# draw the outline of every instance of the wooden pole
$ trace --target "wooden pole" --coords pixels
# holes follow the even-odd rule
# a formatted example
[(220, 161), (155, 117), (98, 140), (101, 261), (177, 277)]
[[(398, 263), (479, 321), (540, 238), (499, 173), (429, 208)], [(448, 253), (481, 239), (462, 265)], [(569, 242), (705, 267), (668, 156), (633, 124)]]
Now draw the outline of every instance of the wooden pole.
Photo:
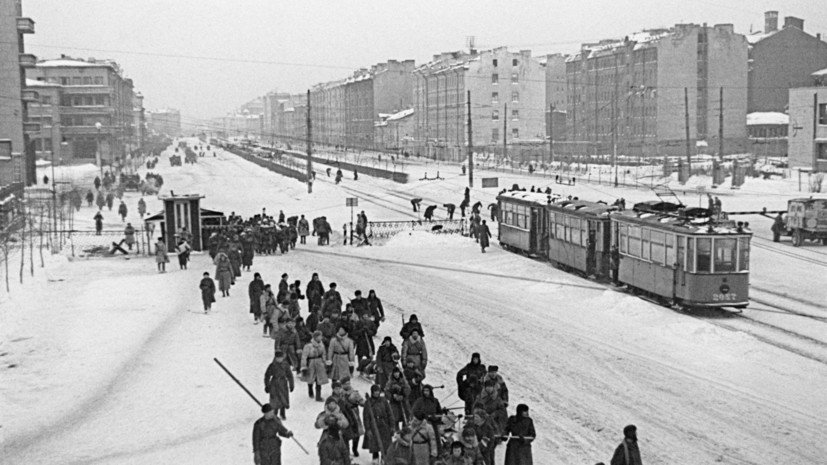
[(466, 94), (467, 132), (467, 151), (468, 173), (468, 186), (473, 188), (473, 173), (474, 167), (473, 148), (472, 129), (471, 106), (471, 93), (469, 89)]
[(307, 129), (306, 133), (307, 155), (307, 185), (308, 193), (312, 193), (312, 177), (313, 173), (312, 166), (312, 142), (311, 144), (312, 136), (311, 110), (310, 91), (308, 88), (307, 93), (307, 106), (306, 123)]

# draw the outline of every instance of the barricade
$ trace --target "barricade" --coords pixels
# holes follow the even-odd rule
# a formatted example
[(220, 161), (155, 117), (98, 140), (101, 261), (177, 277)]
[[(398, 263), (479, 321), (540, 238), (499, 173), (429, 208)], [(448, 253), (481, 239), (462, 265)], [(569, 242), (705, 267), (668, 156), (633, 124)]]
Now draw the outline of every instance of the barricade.
[(419, 231), (430, 232), (436, 234), (460, 234), (465, 235), (467, 232), (467, 223), (465, 219), (459, 219), (457, 220), (441, 220), (427, 221), (423, 220), (399, 221), (372, 221), (368, 223), (369, 227), (368, 232), (370, 237), (377, 238), (388, 238), (402, 232)]

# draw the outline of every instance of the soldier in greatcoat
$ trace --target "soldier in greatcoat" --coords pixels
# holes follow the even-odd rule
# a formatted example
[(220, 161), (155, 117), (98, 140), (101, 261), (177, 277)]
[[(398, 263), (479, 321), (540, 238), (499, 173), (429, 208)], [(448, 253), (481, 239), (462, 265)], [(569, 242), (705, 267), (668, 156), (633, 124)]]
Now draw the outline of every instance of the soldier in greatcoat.
[(313, 387), (315, 382), (315, 401), (322, 401), (321, 393), (322, 385), (329, 383), (326, 368), (326, 350), (323, 343), (321, 331), (317, 330), (313, 334), (312, 340), (303, 347), (302, 354), (302, 360), (301, 364), (302, 378), (308, 385), (308, 394), (312, 399), (314, 395)]
[(381, 396), (381, 387), (374, 384), (371, 388), (370, 395), (366, 400), (363, 412), (363, 418), (365, 429), (365, 436), (362, 448), (370, 451), (375, 462), (379, 459), (380, 455), (384, 456), (387, 449), (390, 445), (392, 437), (395, 422), (391, 408), (387, 400)]
[(327, 363), (331, 368), (330, 375), (332, 379), (338, 380), (350, 375), (355, 365), (355, 350), (353, 342), (348, 335), (346, 328), (339, 326), (336, 336), (332, 338), (329, 344), (328, 351)]
[(265, 390), (270, 396), (270, 405), (277, 411), (282, 420), (286, 419), (286, 410), (290, 407), (289, 394), (294, 390), (294, 379), (289, 365), (285, 359), (285, 354), (279, 350), (275, 352), (274, 360), (268, 367), (264, 375)]
[(280, 436), (288, 438), (292, 437), (293, 433), (285, 427), (282, 423), (276, 416), (272, 406), (265, 404), (262, 408), (263, 417), (257, 420), (254, 425), (253, 432), (253, 443), (254, 461), (255, 465), (281, 465), (281, 441)]

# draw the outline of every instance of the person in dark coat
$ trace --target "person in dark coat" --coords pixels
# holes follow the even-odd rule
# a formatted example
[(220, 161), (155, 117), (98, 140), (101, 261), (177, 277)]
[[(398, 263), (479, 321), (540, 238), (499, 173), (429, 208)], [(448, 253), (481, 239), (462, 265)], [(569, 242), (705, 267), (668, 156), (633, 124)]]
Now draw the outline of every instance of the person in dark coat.
[[(516, 411), (516, 415), (509, 417), (504, 432), (506, 435), (510, 435), (506, 448), (505, 461), (505, 465), (533, 465), (531, 444), (536, 437), (533, 421), (529, 416), (529, 409), (527, 405), (523, 404), (519, 404)], [(635, 465), (641, 465), (638, 461)], [(613, 460), (612, 465), (616, 465)]]
[[(439, 400), (434, 397), (432, 385), (422, 385), (422, 396), (413, 403), (412, 408), (412, 413), (415, 418), (423, 418), (430, 423), (434, 431), (439, 435), (441, 423), (442, 406), (440, 404)], [(437, 441), (437, 451), (441, 454), (441, 446), (440, 441)]]
[(371, 316), (378, 329), (381, 323), (381, 322), (385, 321), (385, 315), (381, 300), (376, 296), (375, 290), (370, 290), (367, 299), (368, 308), (368, 312)]
[(381, 388), (377, 385), (371, 386), (370, 395), (366, 400), (363, 412), (363, 417), (365, 432), (362, 448), (370, 451), (374, 460), (379, 459), (381, 453), (383, 457), (391, 443), (393, 431), (393, 426), (395, 422), (391, 408), (387, 400), (381, 397)]
[(261, 303), (260, 298), (264, 290), (264, 283), (259, 272), (254, 273), (254, 278), (249, 285), (248, 290), (248, 295), (250, 299), (250, 311), (254, 316), (255, 324), (258, 324), (261, 319)]
[(452, 220), (453, 220), (454, 210), (455, 212), (456, 207), (455, 205), (451, 203), (446, 203), (448, 204), (443, 204), (443, 207), (446, 208), (447, 213), (449, 218), (447, 219)]
[(494, 464), (495, 450), (500, 441), (498, 434), (490, 418), (481, 407), (474, 408), (474, 413), (471, 417), (471, 422), (469, 425), (475, 432), (479, 443), (480, 451), (485, 459), (487, 464)]
[(118, 209), (118, 213), (122, 218), (122, 222), (125, 222), (125, 219), (128, 213), (128, 209), (124, 202), (122, 200), (121, 202)]
[(286, 361), (284, 352), (278, 349), (275, 353), (274, 361), (268, 367), (264, 375), (265, 390), (270, 396), (270, 404), (272, 408), (278, 411), (282, 420), (286, 419), (286, 410), (290, 407), (289, 395), (294, 389), (294, 378), (290, 366)]
[(393, 343), (391, 336), (385, 337), (376, 354), (376, 370), (375, 384), (383, 387), (386, 385), (389, 378), (400, 357), (399, 351)]
[(781, 236), (785, 229), (783, 218), (783, 214), (779, 213), (775, 218), (773, 223), (771, 229), (773, 236), (773, 242), (779, 242)]
[(98, 211), (94, 217), (96, 233), (96, 235), (101, 235), (103, 224), (103, 217), (101, 211)]
[(322, 302), (322, 297), (325, 293), (324, 285), (322, 283), (319, 279), (318, 273), (313, 273), (312, 277), (306, 288), (305, 294), (307, 298), (309, 307), (308, 311), (313, 313), (314, 309), (320, 309)]
[(281, 303), (288, 299), (289, 295), (289, 290), (288, 275), (289, 274), (285, 273), (281, 275), (281, 279), (278, 284), (277, 302)]
[(337, 290), (337, 286), (336, 283), (331, 283), (327, 292), (322, 296), (321, 311), (324, 316), (337, 315), (341, 314), (342, 304), (342, 300), (341, 296)]
[(334, 424), (326, 429), (326, 435), (318, 442), (318, 452), (320, 465), (351, 465), (351, 461), (350, 452), (345, 442), (342, 440), (339, 427)]
[(328, 399), (328, 401), (332, 399), (336, 402), (341, 412), (347, 420), (348, 426), (342, 430), (342, 439), (347, 443), (352, 443), (353, 447), (350, 449), (355, 452), (354, 456), (358, 456), (358, 446), (359, 436), (364, 432), (360, 430), (361, 422), (358, 416), (358, 406), (354, 406), (348, 398), (348, 394), (344, 392), (342, 382), (334, 381), (332, 385), (333, 387), (333, 393)]
[(384, 463), (387, 465), (414, 465), (414, 461), (412, 446), (412, 432), (409, 426), (405, 426), (398, 431), (394, 437), (394, 441), (388, 448)]
[(92, 207), (95, 197), (91, 190), (89, 190), (86, 195), (85, 197), (88, 205), (88, 207)]
[(361, 290), (355, 290), (355, 296), (350, 302), (353, 308), (353, 310), (360, 318), (365, 315), (369, 314), (369, 306), (367, 300), (362, 295)]
[(253, 445), (254, 461), (255, 465), (281, 465), (281, 440), (279, 436), (289, 438), (293, 436), (292, 432), (286, 428), (276, 416), (272, 406), (265, 404), (262, 408), (263, 417), (257, 420), (254, 425), (253, 432)]
[(373, 357), (375, 351), (375, 347), (373, 342), (373, 338), (376, 334), (376, 327), (369, 315), (364, 314), (361, 320), (354, 323), (350, 336), (354, 340), (355, 346), (355, 352), (357, 359), (357, 366), (360, 373), (364, 372), (364, 368)]
[(613, 456), (609, 465), (642, 465), (642, 461), (637, 441), (635, 425), (628, 425), (623, 429), (624, 438), (620, 445), (616, 448)]
[(201, 294), (205, 313), (211, 309), (211, 304), (216, 301), (215, 296), (216, 289), (215, 284), (213, 280), (210, 276), (208, 272), (204, 272), (203, 277), (200, 283), (199, 287), (201, 290)]
[(400, 332), (400, 336), (404, 339), (408, 339), (412, 330), (417, 330), (421, 338), (425, 337), (421, 324), (418, 322), (418, 318), (416, 314), (412, 314), (409, 318), (408, 322), (404, 324)]
[(423, 217), (428, 221), (432, 221), (434, 213), (434, 212), (437, 207), (436, 205), (431, 205), (427, 207), (426, 208), (423, 215)]
[(471, 361), (457, 373), (456, 378), (458, 394), (461, 400), (465, 401), (465, 412), (468, 416), (473, 413), (473, 407), (482, 389), (482, 380), (486, 373), (486, 366), (481, 363), (480, 354), (476, 352), (472, 354)]
[(420, 203), (422, 202), (422, 198), (415, 198), (410, 201), (410, 204), (411, 202), (413, 208), (413, 212), (418, 212), (419, 210)]
[(479, 242), (481, 247), (482, 253), (485, 253), (485, 249), (489, 246), (489, 239), (492, 235), (487, 225), (485, 220), (482, 220), (482, 224), (478, 226), (477, 231)]

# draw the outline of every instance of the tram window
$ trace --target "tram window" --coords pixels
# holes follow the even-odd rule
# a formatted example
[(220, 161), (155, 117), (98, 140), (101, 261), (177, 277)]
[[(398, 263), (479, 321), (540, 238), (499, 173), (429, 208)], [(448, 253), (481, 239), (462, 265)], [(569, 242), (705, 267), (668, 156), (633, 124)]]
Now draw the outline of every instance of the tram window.
[(527, 229), (527, 215), (524, 213), (518, 215), (519, 225), (519, 227), (524, 228), (522, 229)]
[(563, 222), (565, 221), (565, 217), (558, 217), (558, 221), (555, 225), (556, 233), (556, 237), (558, 240), (565, 241), (565, 226)]
[(659, 231), (651, 231), (650, 235), (651, 249), (651, 260), (655, 263), (664, 264), (665, 252), (665, 248), (664, 241), (665, 243), (664, 233)]
[(695, 238), (689, 237), (687, 239), (687, 253), (686, 257), (687, 261), (686, 270), (689, 272), (695, 272)]
[(714, 240), (715, 250), (715, 272), (732, 272), (736, 271), (736, 247), (737, 243), (735, 238), (717, 238)]
[(739, 271), (745, 271), (749, 270), (750, 243), (750, 237), (742, 237), (738, 239), (739, 266)]
[(627, 231), (628, 229), (627, 225), (619, 225), (618, 227), (619, 247), (619, 251), (624, 254), (628, 253), (627, 252), (627, 245), (628, 235)]
[(678, 236), (677, 253), (677, 264), (679, 269), (683, 269), (685, 262), (685, 257), (687, 238), (684, 236)]
[(628, 250), (628, 254), (632, 256), (639, 257), (641, 253), (640, 228), (633, 226), (629, 226)]
[(675, 235), (671, 234), (665, 234), (665, 264), (670, 267), (674, 266), (676, 262), (675, 251)]
[(696, 272), (701, 273), (707, 273), (711, 271), (712, 252), (711, 247), (712, 238), (696, 238), (697, 246)]
[(650, 230), (643, 228), (641, 231), (641, 252), (640, 257), (645, 260), (650, 260)]

